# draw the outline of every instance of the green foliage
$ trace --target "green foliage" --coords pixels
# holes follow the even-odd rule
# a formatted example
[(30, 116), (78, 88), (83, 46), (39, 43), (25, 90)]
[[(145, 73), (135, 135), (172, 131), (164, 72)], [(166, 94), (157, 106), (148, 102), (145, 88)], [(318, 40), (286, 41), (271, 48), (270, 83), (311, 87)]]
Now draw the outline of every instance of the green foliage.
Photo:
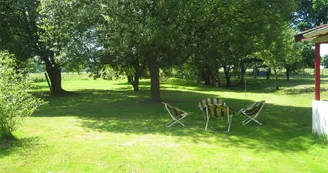
[[(207, 83), (212, 83), (218, 78), (217, 69), (223, 67), (225, 73), (226, 83), (228, 87), (231, 83), (230, 78), (235, 75), (245, 75), (245, 69), (251, 65), (256, 63), (255, 57), (251, 56), (254, 52), (269, 50), (271, 45), (272, 40), (281, 34), (276, 30), (287, 24), (295, 7), (294, 1), (274, 2), (276, 1), (211, 1), (200, 6), (199, 15), (193, 20), (192, 24), (199, 27), (193, 39), (196, 40), (194, 52), (195, 56), (191, 59), (195, 69), (198, 69), (200, 73), (199, 77)], [(212, 82), (206, 82), (210, 77)]]
[(14, 56), (6, 52), (0, 52), (0, 138), (5, 138), (12, 137), (12, 132), (19, 126), (22, 121), (24, 117), (30, 116), (37, 108), (46, 103), (40, 99), (36, 98), (30, 93), (28, 92), (31, 86), (31, 83), (22, 71), (17, 71), (15, 65)]
[(194, 69), (196, 68), (194, 66), (190, 65), (191, 64), (187, 62), (179, 66), (175, 66), (168, 68), (163, 68), (160, 74), (161, 79), (162, 81), (166, 81), (169, 78), (176, 78), (183, 79), (189, 81), (196, 81), (198, 78), (198, 71)]
[(314, 43), (307, 41), (301, 43), (302, 45), (301, 52), (302, 60), (304, 63), (306, 67), (310, 68), (314, 68), (315, 52), (314, 47)]
[(89, 61), (89, 69), (100, 76), (102, 64), (109, 64), (117, 73), (127, 75), (132, 85), (138, 82), (140, 77), (147, 67), (155, 67), (148, 71), (152, 74), (157, 73), (156, 67), (167, 68), (176, 65), (180, 65), (189, 58), (188, 66), (198, 74), (190, 74), (190, 76), (202, 76), (213, 83), (218, 79), (217, 69), (223, 66), (228, 85), (231, 75), (239, 75), (240, 71), (244, 73), (246, 65), (243, 60), (249, 55), (255, 52), (263, 40), (269, 45), (271, 41), (280, 31), (272, 32), (286, 23), (290, 18), (295, 5), (294, 1), (277, 2), (273, 1), (204, 1), (162, 1), (138, 1), (134, 0), (120, 1), (107, 1), (103, 0), (89, 1), (64, 1), (42, 0), (39, 8), (41, 16), (39, 26), (45, 31), (41, 35), (41, 39), (56, 53), (55, 60), (68, 66), (72, 69), (78, 69)]
[[(41, 37), (50, 31), (45, 28), (41, 28), (44, 15), (39, 13), (38, 9), (42, 1), (38, 0), (11, 0), (9, 1), (1, 1), (0, 10), (0, 50), (5, 50), (15, 55), (15, 57), (23, 62), (32, 57), (43, 61), (50, 79), (52, 93), (60, 93), (65, 91), (61, 88), (60, 73), (60, 69), (63, 64), (59, 57), (64, 55), (52, 46), (56, 44), (59, 51), (61, 45), (58, 41), (50, 42), (55, 40), (46, 40)], [(54, 20), (58, 19), (57, 14), (51, 13)], [(60, 41), (64, 40), (64, 31), (62, 33)], [(61, 24), (57, 23), (57, 27)], [(74, 61), (67, 61), (70, 62)]]
[(35, 24), (36, 15), (34, 10), (38, 4), (35, 0), (11, 0), (9, 1), (1, 1), (0, 10), (0, 50), (6, 50), (11, 53), (15, 54), (16, 58), (24, 61), (31, 57), (36, 53), (35, 44), (36, 39), (37, 35), (32, 33), (37, 29), (33, 27), (33, 23)]
[(120, 72), (114, 70), (111, 66), (107, 65), (103, 65), (102, 64), (101, 69), (100, 69), (96, 71), (92, 71), (89, 76), (94, 78), (93, 79), (101, 78), (105, 80), (109, 80), (118, 79), (123, 76), (118, 73)]
[(328, 23), (328, 0), (299, 0), (298, 3), (298, 7), (295, 13), (294, 14), (294, 20), (293, 22), (296, 27), (301, 31), (309, 29), (319, 25)]
[(321, 58), (321, 64), (326, 68), (328, 68), (328, 54), (324, 56)]
[[(277, 75), (280, 70), (286, 69), (287, 80), (289, 80), (289, 75), (292, 70), (296, 70), (298, 62), (302, 61), (301, 55), (302, 45), (298, 43), (295, 43), (293, 35), (294, 35), (294, 31), (284, 22), (280, 26), (276, 26), (275, 30), (271, 31), (274, 37), (268, 37), (265, 39), (271, 39), (270, 42), (264, 41), (263, 48), (254, 54), (264, 60), (264, 63), (270, 67), (273, 71), (277, 80), (278, 76)], [(276, 84), (277, 90), (279, 88)]]
[(37, 73), (44, 72), (46, 71), (44, 65), (42, 64), (41, 63), (39, 59), (37, 58), (32, 58), (28, 59), (25, 63), (25, 66), (26, 70), (30, 73)]
[(315, 134), (313, 136), (315, 140), (316, 143), (325, 145), (328, 144), (328, 135), (326, 134), (319, 135)]
[(93, 65), (95, 62), (95, 58), (99, 56), (99, 48), (103, 45), (99, 45), (96, 41), (98, 38), (94, 29), (89, 27), (88, 23), (85, 19), (86, 17), (88, 21), (97, 21), (95, 13), (91, 10), (98, 11), (97, 8), (96, 1), (93, 5), (86, 2), (83, 5), (83, 2), (74, 2), (46, 0), (41, 0), (38, 8), (38, 12), (42, 16), (38, 22), (38, 26), (43, 32), (39, 33), (40, 40), (47, 45), (49, 49), (55, 53), (52, 61), (65, 67), (66, 70), (79, 72), (86, 67)]

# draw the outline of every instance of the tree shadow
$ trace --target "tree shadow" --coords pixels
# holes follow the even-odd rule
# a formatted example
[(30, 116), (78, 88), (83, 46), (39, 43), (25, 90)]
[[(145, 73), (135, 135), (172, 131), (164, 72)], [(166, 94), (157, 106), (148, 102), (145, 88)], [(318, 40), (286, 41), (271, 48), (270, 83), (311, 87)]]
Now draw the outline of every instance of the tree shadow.
[(0, 158), (6, 156), (10, 155), (12, 153), (19, 151), (22, 153), (24, 153), (28, 154), (29, 150), (39, 145), (39, 138), (37, 137), (26, 137), (28, 138), (17, 139), (5, 140), (1, 140), (0, 143)]
[[(38, 111), (35, 116), (59, 117), (62, 116), (76, 116), (81, 120), (79, 124), (87, 130), (92, 131), (131, 134), (157, 134), (171, 136), (175, 136), (178, 142), (185, 137), (192, 138), (193, 143), (219, 143), (227, 147), (250, 148), (259, 151), (277, 150), (283, 152), (296, 152), (302, 150), (307, 150), (309, 146), (314, 143), (311, 137), (311, 107), (302, 107), (284, 106), (272, 104), (266, 104), (260, 114), (258, 119), (263, 123), (263, 127), (253, 122), (244, 127), (241, 123), (244, 117), (237, 114), (233, 116), (231, 132), (225, 134), (226, 126), (225, 122), (214, 119), (210, 122), (209, 131), (204, 131), (205, 124), (201, 110), (197, 106), (199, 101), (209, 97), (221, 97), (220, 95), (206, 94), (188, 91), (161, 90), (161, 96), (164, 101), (190, 113), (188, 117), (183, 120), (187, 127), (176, 125), (169, 128), (165, 127), (165, 123), (171, 119), (162, 104), (148, 102), (149, 91), (138, 91), (140, 92), (126, 91), (96, 90), (80, 90), (72, 97), (48, 97), (49, 105)], [(228, 98), (226, 101), (228, 105), (236, 109), (244, 107), (254, 102), (252, 100), (234, 99)]]
[[(176, 136), (182, 138), (186, 136), (193, 138), (194, 143), (222, 143), (227, 147), (242, 147), (260, 150), (268, 150), (291, 151), (296, 152), (302, 150), (307, 150), (312, 143), (311, 138), (311, 118), (304, 116), (296, 117), (292, 115), (288, 116), (288, 112), (297, 110), (299, 114), (307, 112), (310, 116), (312, 111), (308, 108), (299, 108), (267, 104), (258, 119), (265, 125), (261, 126), (254, 123), (244, 126), (240, 123), (244, 118), (240, 115), (236, 114), (233, 118), (232, 128), (230, 133), (225, 133), (226, 129), (226, 121), (222, 122), (217, 119), (210, 120), (209, 131), (204, 131), (205, 124), (201, 111), (195, 111), (195, 108), (191, 109), (182, 109), (190, 112), (190, 116), (183, 120), (187, 127), (176, 125), (168, 128), (163, 125), (171, 119), (165, 110), (155, 113), (146, 111), (137, 113), (132, 117), (114, 117), (98, 119), (99, 118), (79, 117), (83, 120), (81, 125), (87, 129), (94, 130), (101, 132), (105, 131), (113, 133), (136, 134), (158, 134), (170, 136)], [(237, 103), (246, 103), (242, 100), (235, 100), (230, 104)], [(285, 110), (284, 115), (277, 113), (277, 110)], [(158, 107), (158, 110), (162, 109), (163, 105), (153, 105), (153, 107)], [(208, 139), (214, 135), (217, 137), (215, 141)]]
[[(296, 95), (302, 93), (314, 93), (314, 77), (305, 75), (293, 75), (288, 81), (283, 77), (278, 78), (277, 83), (281, 90), (276, 91), (275, 85), (276, 81), (273, 79), (268, 80), (264, 77), (258, 77), (255, 79), (251, 77), (247, 77), (246, 82), (246, 89), (247, 93), (270, 93), (281, 92), (285, 94), (292, 95)], [(236, 79), (234, 85), (228, 88), (222, 82), (220, 86), (213, 86), (201, 84), (194, 82), (187, 81), (182, 79), (173, 78), (166, 81), (161, 81), (161, 88), (170, 90), (179, 89), (186, 89), (194, 91), (227, 91), (240, 93), (245, 92), (245, 80), (240, 84), (236, 84)], [(140, 84), (140, 89), (145, 90), (150, 88), (150, 81), (141, 81)], [(322, 76), (321, 84), (327, 84), (328, 80), (324, 80), (328, 77)], [(328, 90), (328, 88), (321, 87), (321, 90), (324, 91)]]
[[(280, 78), (277, 81), (277, 83), (280, 88), (281, 89), (277, 91), (275, 87), (275, 79), (266, 80), (268, 79), (262, 77), (254, 79), (255, 78), (247, 78), (246, 81), (246, 89), (247, 93), (268, 93), (283, 92), (288, 94), (293, 95), (306, 92), (315, 92), (305, 88), (309, 88), (314, 87), (314, 78), (307, 78), (296, 76), (291, 78), (291, 79), (287, 81), (286, 79)], [(206, 91), (219, 91), (223, 89), (231, 91), (240, 93), (245, 92), (245, 81), (243, 81), (242, 84), (233, 86), (229, 88), (222, 87), (204, 86), (198, 86), (198, 89), (206, 89)], [(328, 81), (322, 79), (321, 83), (327, 85)], [(322, 90), (327, 90), (327, 88), (322, 88)], [(321, 78), (324, 79), (324, 77)]]

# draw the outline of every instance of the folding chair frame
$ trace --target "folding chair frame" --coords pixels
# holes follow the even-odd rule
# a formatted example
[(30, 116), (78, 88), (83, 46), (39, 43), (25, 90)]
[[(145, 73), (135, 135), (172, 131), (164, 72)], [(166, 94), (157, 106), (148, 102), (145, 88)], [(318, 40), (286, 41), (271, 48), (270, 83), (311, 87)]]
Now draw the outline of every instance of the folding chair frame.
[[(166, 122), (166, 127), (170, 127), (175, 124), (178, 123), (183, 126), (186, 126), (181, 122), (179, 121), (181, 120), (190, 114), (188, 114), (188, 113), (179, 109), (168, 104), (169, 103), (162, 102), (165, 106), (165, 108), (168, 112), (172, 119), (172, 120), (167, 123)], [(170, 107), (173, 109), (175, 109), (180, 112), (182, 113), (180, 115), (181, 117), (177, 119), (172, 113), (170, 110), (171, 110)]]
[(247, 125), (249, 122), (253, 121), (260, 125), (262, 125), (262, 123), (261, 123), (256, 119), (259, 114), (261, 111), (265, 103), (265, 100), (260, 101), (253, 104), (255, 104), (260, 102), (264, 102), (261, 105), (261, 106), (258, 111), (257, 111), (255, 115), (247, 114), (249, 113), (245, 112), (245, 108), (241, 109), (239, 112), (246, 116), (246, 120), (245, 118), (242, 122), (243, 125)]
[(207, 130), (210, 117), (211, 116), (209, 112), (209, 107), (215, 107), (219, 108), (220, 106), (221, 110), (223, 107), (223, 109), (227, 109), (227, 116), (228, 124), (228, 128), (227, 132), (231, 131), (230, 130), (232, 119), (232, 115), (234, 114), (230, 114), (230, 108), (226, 106), (222, 105), (207, 105), (206, 107), (205, 105), (206, 113), (206, 123), (205, 130)]

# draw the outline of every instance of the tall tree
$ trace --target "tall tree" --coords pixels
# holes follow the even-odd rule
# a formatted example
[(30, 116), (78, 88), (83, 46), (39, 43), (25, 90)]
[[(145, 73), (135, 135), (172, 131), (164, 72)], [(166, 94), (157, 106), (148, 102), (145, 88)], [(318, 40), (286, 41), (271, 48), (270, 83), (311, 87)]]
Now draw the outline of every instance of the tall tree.
[(0, 30), (1, 28), (0, 37), (0, 50), (6, 50), (13, 54), (22, 61), (26, 60), (34, 55), (36, 51), (34, 44), (34, 39), (32, 30), (33, 30), (30, 20), (28, 16), (33, 16), (33, 12), (29, 12), (31, 8), (35, 8), (33, 1), (28, 1), (13, 0), (9, 1), (0, 1)]
[(276, 89), (278, 90), (279, 88), (278, 83), (277, 85), (278, 73), (279, 71), (285, 68), (286, 70), (286, 76), (287, 80), (289, 80), (289, 76), (292, 69), (293, 64), (297, 62), (301, 61), (301, 48), (299, 44), (294, 42), (293, 35), (294, 32), (290, 29), (288, 25), (284, 25), (286, 26), (281, 26), (281, 28), (276, 28), (276, 30), (272, 32), (274, 39), (272, 39), (270, 43), (264, 45), (269, 47), (267, 49), (263, 49), (255, 54), (257, 55), (257, 56), (262, 58), (263, 59), (265, 64), (269, 66), (273, 71), (274, 72), (276, 81), (275, 84)]
[[(207, 45), (203, 50), (207, 50), (212, 53), (214, 49), (216, 53), (214, 57), (216, 61), (220, 63), (224, 70), (227, 88), (231, 85), (231, 79), (232, 75), (241, 72), (241, 78), (243, 78), (243, 71), (245, 71), (245, 63), (249, 56), (258, 51), (270, 48), (268, 47), (262, 46), (270, 43), (273, 38), (272, 35), (272, 30), (280, 27), (290, 20), (294, 7), (294, 1), (285, 1), (281, 2), (253, 0), (254, 1), (222, 1), (213, 4), (220, 4), (214, 9), (217, 9), (213, 15), (216, 16), (214, 26), (204, 32), (204, 38), (201, 44)], [(208, 55), (209, 59), (213, 57)]]
[(191, 21), (194, 14), (193, 8), (197, 8), (195, 2), (185, 1), (161, 1), (155, 0), (143, 1), (130, 0), (126, 1), (115, 1), (111, 5), (107, 5), (108, 9), (104, 10), (104, 17), (107, 21), (109, 27), (104, 29), (99, 33), (105, 33), (109, 39), (103, 40), (107, 54), (104, 58), (112, 62), (116, 62), (122, 67), (129, 68), (133, 67), (135, 75), (135, 81), (146, 64), (150, 73), (151, 83), (151, 101), (160, 101), (160, 88), (159, 71), (160, 67), (176, 64), (180, 64), (189, 57), (188, 49), (191, 44), (190, 36), (193, 31), (191, 23), (186, 23)]
[[(299, 0), (297, 5), (298, 5), (295, 13), (294, 14), (293, 25), (297, 30), (302, 31), (318, 26), (322, 24), (327, 24), (328, 22), (328, 0)], [(311, 42), (302, 42), (302, 52), (301, 52), (303, 59), (303, 61), (307, 67), (309, 67), (313, 68), (314, 66), (314, 44)]]
[[(96, 13), (100, 7), (97, 1), (65, 1), (41, 0), (40, 5), (38, 9), (40, 17), (38, 25), (42, 32), (39, 33), (40, 39), (47, 47), (49, 53), (48, 57), (49, 61), (44, 60), (46, 63), (47, 69), (50, 79), (54, 77), (53, 85), (59, 87), (60, 77), (60, 70), (62, 66), (68, 67), (70, 69), (75, 69), (79, 70), (86, 66), (92, 64), (97, 64), (102, 49), (102, 45), (98, 41), (97, 33), (95, 27), (85, 27), (91, 25), (91, 23), (96, 23), (100, 21), (100, 13)], [(60, 88), (55, 88), (55, 90), (60, 90)]]
[(298, 6), (295, 13), (294, 14), (294, 18), (293, 22), (296, 27), (301, 31), (312, 28), (318, 26), (322, 24), (327, 24), (328, 22), (328, 0), (299, 0), (297, 6), (298, 4)]
[(61, 65), (55, 59), (55, 52), (50, 49), (48, 44), (40, 40), (40, 33), (44, 33), (44, 30), (40, 29), (37, 24), (42, 16), (39, 15), (38, 8), (41, 3), (37, 0), (12, 0), (8, 1), (1, 1), (0, 25), (2, 30), (0, 40), (0, 48), (5, 49), (12, 53), (16, 55), (17, 58), (24, 60), (35, 56), (42, 60), (45, 64), (47, 72), (50, 78), (51, 86), (51, 94), (58, 94), (64, 92), (62, 88), (61, 81)]
[[(272, 1), (262, 1), (261, 3), (262, 5), (263, 15), (261, 16), (263, 28), (263, 32), (259, 33), (255, 38), (255, 49), (257, 49), (255, 55), (263, 60), (265, 64), (269, 66), (273, 71), (275, 75), (277, 81), (278, 76), (277, 74), (280, 69), (284, 68), (289, 59), (293, 57), (290, 52), (294, 46), (294, 43), (291, 43), (292, 34), (291, 36), (289, 25), (292, 19), (292, 15), (296, 7), (294, 1), (284, 1), (283, 3), (279, 3)], [(276, 82), (276, 89), (279, 88)]]

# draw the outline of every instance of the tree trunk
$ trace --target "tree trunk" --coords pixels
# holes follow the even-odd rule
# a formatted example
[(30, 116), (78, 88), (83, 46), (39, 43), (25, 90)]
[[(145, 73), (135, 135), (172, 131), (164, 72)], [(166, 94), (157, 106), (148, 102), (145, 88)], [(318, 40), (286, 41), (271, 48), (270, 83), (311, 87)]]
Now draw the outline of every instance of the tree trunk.
[(140, 59), (139, 57), (135, 57), (135, 62), (133, 68), (134, 66), (134, 74), (127, 72), (126, 73), (128, 77), (128, 82), (133, 86), (134, 90), (135, 91), (139, 91), (139, 83), (140, 77), (143, 72), (145, 68), (145, 64), (146, 64), (145, 60), (141, 62), (140, 63)]
[(218, 73), (219, 66), (217, 62), (215, 62), (215, 65), (214, 70), (212, 74), (212, 81), (211, 85), (214, 86), (216, 86), (217, 85)]
[(149, 62), (148, 66), (150, 74), (151, 82), (151, 101), (156, 102), (160, 102), (160, 89), (159, 72), (159, 66), (156, 61), (156, 58), (154, 57), (149, 57)]
[(139, 74), (138, 76), (137, 72), (135, 72), (134, 76), (130, 75), (128, 75), (128, 81), (133, 87), (134, 91), (139, 91)]
[(53, 59), (51, 51), (46, 53), (44, 51), (42, 54), (42, 58), (45, 63), (46, 67), (46, 70), (50, 80), (51, 88), (51, 94), (55, 95), (65, 93), (66, 91), (62, 89), (61, 72), (61, 66), (53, 61), (51, 63), (50, 59), (54, 60)]
[(203, 78), (202, 76), (203, 76), (202, 72), (202, 68), (198, 67), (198, 75), (197, 84), (200, 84), (202, 82)]
[[(269, 80), (270, 79), (271, 69), (272, 68), (268, 68), (266, 74), (266, 79)], [(276, 74), (276, 71), (275, 72)]]
[(205, 85), (211, 85), (211, 79), (212, 75), (210, 69), (207, 67), (205, 67), (204, 70), (205, 81)]
[(274, 69), (275, 77), (275, 89), (278, 90), (279, 90), (279, 87), (277, 81), (278, 83), (278, 77), (276, 69)]
[(59, 65), (58, 64), (52, 65), (50, 63), (46, 63), (46, 70), (50, 79), (51, 87), (51, 94), (61, 94), (65, 92), (66, 91), (62, 89), (61, 74), (61, 69)]
[(132, 83), (134, 90), (135, 91), (139, 91), (139, 78), (135, 79), (133, 83)]
[(204, 81), (204, 85), (210, 85), (211, 83), (210, 77), (210, 73), (207, 67), (202, 67), (200, 71), (200, 74), (201, 78), (200, 76), (201, 79), (199, 80)]
[(257, 66), (254, 66), (253, 71), (253, 75), (255, 80), (258, 74), (258, 70)]
[(220, 77), (218, 75), (217, 80), (217, 86), (220, 87), (221, 85)]
[(290, 80), (290, 67), (286, 67), (286, 77), (287, 81)]
[(229, 72), (230, 71), (230, 67), (226, 65), (223, 65), (224, 72), (226, 81), (226, 87), (230, 87), (231, 85), (231, 81), (230, 80), (231, 76)]
[(243, 83), (244, 81), (244, 80), (246, 73), (246, 68), (244, 63), (241, 63), (240, 67), (241, 69), (240, 68), (241, 71), (240, 76), (241, 74), (239, 85)]

